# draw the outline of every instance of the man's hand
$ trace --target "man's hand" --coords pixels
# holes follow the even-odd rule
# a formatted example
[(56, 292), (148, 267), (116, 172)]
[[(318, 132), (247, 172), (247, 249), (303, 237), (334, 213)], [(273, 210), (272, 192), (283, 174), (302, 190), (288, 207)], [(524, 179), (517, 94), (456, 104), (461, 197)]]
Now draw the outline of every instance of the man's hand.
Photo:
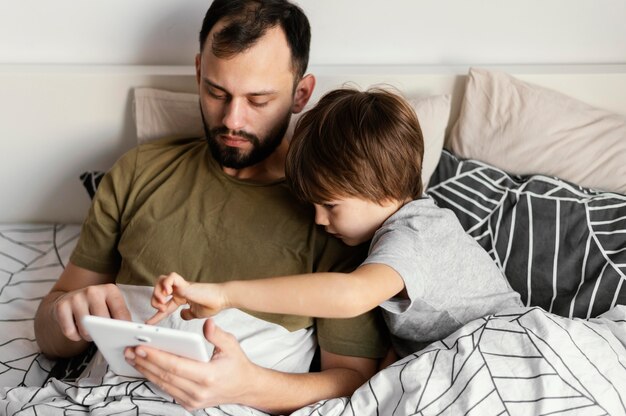
[(214, 345), (215, 349), (210, 362), (204, 363), (171, 354), (145, 346), (130, 347), (125, 350), (125, 356), (128, 362), (132, 365), (150, 381), (154, 383), (171, 396), (188, 411), (228, 403), (242, 403), (248, 393), (245, 388), (251, 381), (258, 380), (256, 376), (257, 366), (250, 361), (242, 350), (234, 336), (222, 330), (214, 324), (212, 320), (207, 319), (204, 325), (204, 332), (206, 339)]
[(207, 364), (144, 346), (128, 347), (125, 351), (126, 360), (148, 379), (167, 393), (188, 410), (204, 408), (224, 404), (239, 404), (252, 407), (271, 413), (290, 413), (297, 409), (320, 400), (349, 395), (375, 373), (377, 360), (343, 356), (322, 351), (322, 371), (318, 373), (286, 373), (258, 366), (248, 359), (235, 337), (215, 325), (210, 318), (204, 323), (204, 335), (215, 347), (212, 358)]
[(86, 315), (93, 315), (117, 319), (130, 320), (131, 316), (121, 292), (115, 284), (110, 283), (90, 286), (68, 292), (57, 297), (54, 303), (53, 312), (54, 317), (60, 327), (62, 334), (70, 340), (75, 341), (85, 340), (91, 342), (92, 339), (82, 324), (82, 318)]
[(157, 323), (167, 316), (174, 312), (179, 306), (188, 304), (190, 306), (181, 311), (181, 317), (186, 320), (211, 317), (227, 307), (227, 303), (225, 295), (220, 284), (198, 283), (189, 283), (183, 277), (176, 273), (160, 276), (154, 289), (151, 304), (158, 312), (145, 322), (148, 324), (153, 324)]
[(53, 358), (74, 356), (85, 349), (91, 339), (82, 326), (82, 317), (87, 314), (130, 320), (130, 315), (124, 299), (118, 287), (113, 284), (115, 279), (113, 275), (98, 273), (79, 267), (69, 262), (58, 280), (39, 305), (34, 322), (36, 339), (39, 346), (44, 354)]

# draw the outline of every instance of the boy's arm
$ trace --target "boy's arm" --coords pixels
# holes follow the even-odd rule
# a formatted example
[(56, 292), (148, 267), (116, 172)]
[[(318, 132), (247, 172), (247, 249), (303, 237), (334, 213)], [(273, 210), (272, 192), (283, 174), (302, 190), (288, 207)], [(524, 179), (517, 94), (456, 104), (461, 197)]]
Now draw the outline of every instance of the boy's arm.
[(189, 304), (188, 308), (182, 309), (181, 316), (185, 319), (203, 318), (213, 316), (223, 309), (230, 308), (246, 309), (261, 312), (308, 316), (320, 318), (352, 318), (371, 310), (400, 292), (404, 289), (404, 282), (399, 274), (392, 268), (383, 264), (366, 264), (349, 273), (324, 272), (250, 280), (231, 281), (223, 283), (189, 283), (181, 276), (175, 273), (160, 277), (153, 293), (152, 306), (159, 310), (146, 323), (155, 324), (184, 304)]
[(391, 267), (381, 264), (365, 264), (351, 273), (335, 273), (327, 272), (244, 281), (233, 281), (219, 284), (226, 307), (242, 308), (261, 312), (291, 314), (324, 318), (348, 318), (357, 316), (370, 310), (404, 290), (404, 282), (400, 275)]

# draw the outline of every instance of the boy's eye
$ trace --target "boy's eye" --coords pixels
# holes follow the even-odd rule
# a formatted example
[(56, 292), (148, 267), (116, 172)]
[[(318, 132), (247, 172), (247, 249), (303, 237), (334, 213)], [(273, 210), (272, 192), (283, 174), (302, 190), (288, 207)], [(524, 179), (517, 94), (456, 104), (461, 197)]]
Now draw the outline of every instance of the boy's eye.
[(333, 209), (336, 205), (336, 204), (329, 203), (326, 203), (322, 204), (323, 207), (329, 210)]

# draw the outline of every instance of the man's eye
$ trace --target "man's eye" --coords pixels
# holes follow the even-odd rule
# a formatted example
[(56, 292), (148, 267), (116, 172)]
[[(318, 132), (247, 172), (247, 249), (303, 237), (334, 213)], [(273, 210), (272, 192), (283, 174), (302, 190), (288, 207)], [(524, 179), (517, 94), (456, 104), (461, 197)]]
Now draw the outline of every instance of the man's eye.
[(210, 90), (209, 89), (208, 93), (211, 97), (217, 99), (221, 100), (226, 99), (226, 95), (220, 92), (220, 93)]
[(259, 108), (265, 107), (268, 103), (268, 101), (261, 102), (253, 101), (249, 101), (252, 106)]
[(325, 203), (321, 205), (323, 206), (323, 207), (329, 210), (332, 210), (336, 205), (337, 204)]

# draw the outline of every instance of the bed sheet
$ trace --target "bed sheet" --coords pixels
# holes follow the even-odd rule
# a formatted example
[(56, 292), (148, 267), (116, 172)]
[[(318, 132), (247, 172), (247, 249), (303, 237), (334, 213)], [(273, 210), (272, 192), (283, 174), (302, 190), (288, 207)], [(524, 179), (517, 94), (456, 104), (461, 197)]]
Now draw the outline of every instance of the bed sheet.
[(33, 323), (36, 310), (41, 299), (50, 289), (64, 268), (68, 258), (77, 241), (80, 229), (79, 224), (0, 224), (0, 386), (41, 386), (46, 378), (54, 363), (40, 354), (34, 335)]
[[(590, 415), (626, 415), (626, 307), (619, 305), (599, 318), (587, 320), (562, 318), (537, 307), (515, 309), (471, 322), (447, 338), (401, 360), (379, 373), (358, 389), (352, 396), (322, 401), (293, 412), (294, 416), (315, 415), (501, 415), (575, 414)], [(34, 339), (32, 324), (38, 302), (49, 289), (65, 265), (79, 234), (79, 225), (24, 225), (0, 225), (0, 368), (0, 415), (63, 415), (84, 414), (107, 415), (145, 414), (158, 415), (185, 415), (190, 414), (145, 380), (123, 378), (110, 373), (105, 362), (93, 362), (82, 378), (73, 381), (47, 377), (54, 363), (41, 355)], [(257, 409), (236, 405), (225, 405), (194, 412), (198, 415), (266, 415)]]

